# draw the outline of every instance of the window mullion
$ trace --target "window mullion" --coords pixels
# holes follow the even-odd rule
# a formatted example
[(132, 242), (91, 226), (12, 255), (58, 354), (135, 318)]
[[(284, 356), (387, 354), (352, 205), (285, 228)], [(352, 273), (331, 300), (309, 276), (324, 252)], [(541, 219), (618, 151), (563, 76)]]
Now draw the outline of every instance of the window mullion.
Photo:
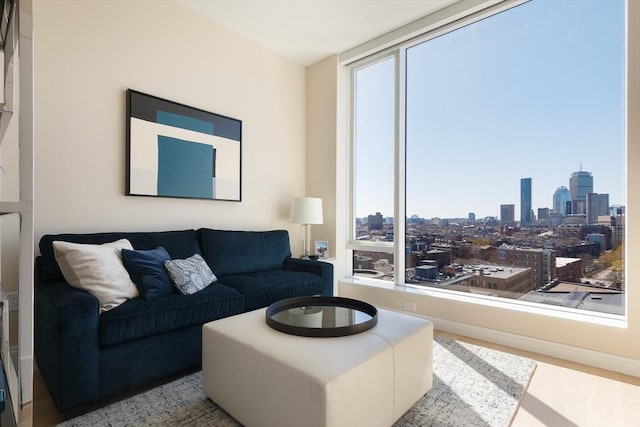
[(394, 238), (395, 280), (395, 285), (404, 285), (405, 281), (405, 257), (404, 253), (405, 243), (406, 212), (405, 193), (405, 163), (406, 165), (405, 143), (406, 125), (405, 114), (406, 104), (405, 100), (406, 96), (405, 71), (406, 66), (404, 49), (396, 49), (396, 64), (395, 83), (396, 89), (395, 104), (395, 114), (396, 118), (395, 123), (395, 156), (394, 215)]

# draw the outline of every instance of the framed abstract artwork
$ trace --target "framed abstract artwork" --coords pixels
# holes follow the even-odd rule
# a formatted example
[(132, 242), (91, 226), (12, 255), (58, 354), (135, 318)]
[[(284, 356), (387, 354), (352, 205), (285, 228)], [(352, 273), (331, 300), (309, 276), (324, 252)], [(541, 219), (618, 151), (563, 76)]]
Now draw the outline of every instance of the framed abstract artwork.
[(127, 148), (126, 195), (241, 201), (241, 156), (242, 122), (236, 119), (205, 111), (129, 89), (126, 96), (126, 140)]

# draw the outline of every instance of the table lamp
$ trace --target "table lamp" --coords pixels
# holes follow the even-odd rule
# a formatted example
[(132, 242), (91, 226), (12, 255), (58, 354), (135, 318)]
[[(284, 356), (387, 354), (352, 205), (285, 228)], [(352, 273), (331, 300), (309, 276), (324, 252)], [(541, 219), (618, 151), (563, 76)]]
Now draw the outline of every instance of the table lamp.
[(290, 215), (290, 222), (305, 225), (304, 244), (304, 253), (302, 257), (307, 257), (312, 254), (309, 247), (310, 241), (310, 228), (311, 224), (323, 224), (322, 199), (318, 198), (304, 197), (297, 197), (292, 200)]

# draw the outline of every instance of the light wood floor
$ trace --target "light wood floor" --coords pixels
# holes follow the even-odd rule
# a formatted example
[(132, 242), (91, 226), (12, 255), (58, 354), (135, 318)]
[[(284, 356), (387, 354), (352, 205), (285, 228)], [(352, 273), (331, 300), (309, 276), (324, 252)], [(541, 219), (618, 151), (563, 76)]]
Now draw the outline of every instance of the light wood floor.
[[(541, 426), (564, 427), (602, 427), (640, 427), (640, 378), (633, 377), (536, 354), (518, 350), (464, 337), (436, 331), (436, 335), (445, 336), (478, 345), (531, 358), (537, 362), (536, 370), (512, 423), (512, 427), (530, 427)], [(32, 422), (34, 427), (52, 426), (65, 419), (56, 410), (45, 385), (38, 372), (34, 372), (34, 401), (24, 411), (24, 421), (19, 425), (26, 427)]]

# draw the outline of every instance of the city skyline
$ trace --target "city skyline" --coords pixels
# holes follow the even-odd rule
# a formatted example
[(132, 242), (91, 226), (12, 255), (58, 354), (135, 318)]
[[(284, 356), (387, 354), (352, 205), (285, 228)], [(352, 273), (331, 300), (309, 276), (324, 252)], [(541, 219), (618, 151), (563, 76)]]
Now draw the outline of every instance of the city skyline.
[[(610, 205), (626, 205), (625, 184), (625, 23), (624, 2), (563, 2), (537, 0), (407, 49), (406, 152), (406, 216), (463, 218), (473, 211), (477, 218), (500, 217), (500, 205), (513, 204), (520, 218), (520, 179), (531, 178), (531, 206), (535, 213), (538, 208), (553, 208), (553, 194), (561, 185), (569, 188), (572, 174), (579, 171), (592, 172), (594, 193), (609, 194)], [(357, 164), (355, 217), (363, 217), (376, 212), (393, 217), (393, 148), (389, 143), (393, 127), (393, 105), (376, 105), (393, 99), (393, 62), (375, 67), (357, 83), (370, 88), (375, 96), (358, 102), (358, 141), (366, 141), (367, 153)]]
[[(500, 220), (503, 213), (502, 209), (507, 206), (511, 206), (512, 211), (511, 213), (512, 217), (511, 221), (521, 222), (519, 203), (511, 202), (513, 203), (502, 203), (498, 206), (496, 215), (480, 215), (477, 211), (471, 210), (466, 212), (462, 212), (458, 215), (438, 215), (424, 216), (417, 214), (411, 214), (407, 211), (406, 218), (417, 217), (426, 219), (437, 218), (468, 218), (469, 214), (473, 214), (477, 221), (485, 218), (492, 217)], [(545, 206), (536, 206), (532, 204), (533, 219), (537, 219), (537, 215), (538, 209), (548, 209), (553, 213), (560, 213), (565, 216), (565, 212), (557, 212), (554, 208), (554, 202), (553, 198), (558, 191), (563, 187), (568, 192), (568, 185), (566, 186), (558, 186), (551, 195), (549, 204)], [(356, 218), (363, 218), (380, 213), (383, 218), (393, 218), (393, 212), (386, 213), (379, 209), (378, 209), (363, 215), (356, 215)], [(518, 199), (521, 199), (522, 184), (522, 180), (527, 178), (520, 178), (518, 186)], [(599, 193), (594, 190), (591, 194), (598, 196), (607, 196), (607, 199), (610, 199), (610, 194), (605, 192)], [(608, 207), (619, 206), (625, 206), (624, 204), (608, 203)], [(567, 201), (572, 201), (571, 196)], [(516, 212), (518, 212), (518, 217), (516, 217)]]

